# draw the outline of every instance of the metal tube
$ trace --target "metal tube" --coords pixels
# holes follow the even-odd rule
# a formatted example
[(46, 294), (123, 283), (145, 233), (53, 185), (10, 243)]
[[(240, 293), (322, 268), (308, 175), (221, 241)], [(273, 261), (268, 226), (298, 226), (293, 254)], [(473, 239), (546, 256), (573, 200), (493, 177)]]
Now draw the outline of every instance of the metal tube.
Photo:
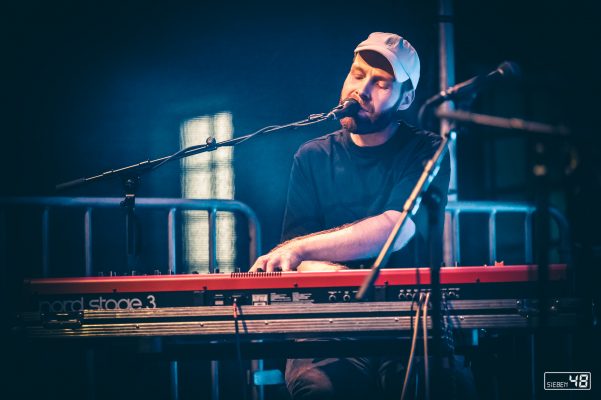
[(536, 362), (536, 358), (537, 354), (536, 349), (536, 341), (535, 334), (529, 334), (530, 359), (531, 363), (530, 364), (530, 369), (531, 391), (531, 399), (537, 399), (536, 395), (537, 391), (536, 386), (537, 385), (536, 372), (537, 367)]
[(87, 208), (84, 215), (84, 242), (85, 264), (85, 276), (92, 276), (93, 272), (92, 246), (92, 208)]
[(455, 262), (454, 253), (454, 245), (453, 225), (452, 221), (453, 219), (453, 215), (449, 213), (445, 213), (444, 215), (443, 238), (446, 240), (443, 240), (443, 261), (446, 266), (451, 266)]
[(217, 258), (216, 235), (216, 211), (214, 207), (209, 210), (208, 221), (209, 239), (208, 243), (209, 247), (208, 249), (209, 259), (209, 273), (214, 273), (217, 267)]
[(250, 382), (252, 386), (252, 400), (264, 400), (264, 385), (254, 385), (254, 374), (255, 372), (264, 370), (264, 360), (260, 359), (258, 360), (251, 360), (251, 374), (253, 374), (251, 377)]
[[(439, 0), (438, 30), (439, 40), (439, 90), (442, 91), (455, 84), (455, 70), (454, 63), (455, 61), (454, 48), (453, 4), (452, 0)], [(449, 186), (449, 200), (453, 201), (457, 200), (456, 152), (455, 143), (456, 136), (450, 135), (449, 140), (449, 154), (451, 162), (451, 176)], [(440, 132), (450, 132), (451, 128), (451, 123), (445, 119), (441, 119), (440, 124)], [(440, 107), (446, 111), (453, 108), (450, 102), (445, 102)]]
[(179, 400), (179, 391), (178, 368), (178, 361), (170, 361), (169, 365), (170, 369), (170, 396), (171, 400)]
[(488, 226), (489, 232), (488, 236), (489, 242), (489, 264), (493, 266), (496, 261), (497, 256), (496, 253), (496, 242), (497, 244), (496, 235), (496, 213), (498, 212), (494, 208), (489, 215)]
[[(453, 13), (452, 0), (439, 0), (438, 30), (439, 40), (438, 52), (439, 58), (439, 90), (442, 91), (455, 84), (454, 55), (454, 44)], [(441, 119), (439, 129), (441, 133), (449, 133), (448, 138), (448, 152), (450, 159), (450, 176), (448, 196), (448, 201), (457, 201), (457, 195), (456, 150), (456, 132), (451, 132), (452, 124), (449, 120)], [(445, 228), (443, 232), (443, 243), (445, 243), (447, 249), (453, 241), (452, 233), (450, 229)], [(450, 251), (445, 251), (443, 245), (443, 260), (446, 265), (452, 265), (454, 261)], [(440, 106), (443, 110), (447, 111), (452, 109), (452, 103), (446, 102)]]
[(460, 201), (456, 202), (449, 202), (447, 205), (447, 210), (461, 210), (462, 213), (468, 212), (473, 213), (484, 212), (488, 213), (494, 209), (498, 212), (533, 212), (536, 208), (532, 205), (527, 203), (509, 202), (479, 201)]
[(168, 263), (169, 273), (175, 274), (177, 273), (176, 252), (177, 254), (176, 239), (176, 222), (177, 224), (176, 216), (177, 208), (170, 208), (168, 215)]
[(568, 223), (564, 215), (560, 213), (557, 209), (550, 207), (548, 211), (551, 217), (556, 223), (558, 228), (559, 240), (559, 254), (561, 262), (572, 263), (571, 244), (570, 231)]
[(211, 362), (211, 399), (214, 400), (219, 400), (219, 361), (213, 360)]
[(261, 244), (261, 233), (259, 228), (258, 222), (253, 219), (249, 218), (248, 222), (249, 234), (249, 263), (250, 261), (249, 269), (254, 262), (262, 253)]
[(45, 207), (43, 211), (42, 218), (42, 277), (49, 277), (50, 270), (49, 263), (49, 207)]
[(525, 239), (524, 243), (525, 249), (525, 263), (529, 264), (533, 263), (533, 255), (532, 236), (533, 212), (528, 212), (525, 216), (524, 231), (525, 229)]
[(95, 363), (95, 349), (86, 349), (85, 352), (86, 378), (86, 400), (95, 400), (96, 396)]
[(461, 264), (461, 253), (460, 230), (460, 210), (457, 210), (452, 213), (453, 217), (452, 216), (453, 228), (453, 238), (454, 242), (453, 246), (454, 254), (453, 253), (454, 260), (453, 258), (454, 265)]

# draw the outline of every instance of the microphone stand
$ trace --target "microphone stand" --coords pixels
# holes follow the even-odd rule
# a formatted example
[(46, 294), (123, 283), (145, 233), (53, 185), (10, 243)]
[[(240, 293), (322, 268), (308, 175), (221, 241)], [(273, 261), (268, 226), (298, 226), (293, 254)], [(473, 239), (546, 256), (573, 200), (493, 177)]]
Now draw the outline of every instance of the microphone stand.
[(381, 268), (386, 265), (393, 250), (393, 245), (401, 231), (408, 217), (416, 214), (423, 197), (438, 172), (441, 163), (448, 150), (448, 133), (441, 134), (441, 141), (436, 151), (432, 157), (425, 165), (421, 175), (404, 205), (400, 216), (393, 228), (379, 254), (372, 266), (370, 272), (363, 282), (355, 298), (360, 301), (367, 299), (379, 274)]
[[(357, 300), (362, 301), (371, 298), (374, 284), (382, 267), (386, 265), (393, 250), (393, 245), (401, 231), (408, 217), (415, 215), (424, 196), (425, 200), (424, 204), (428, 207), (428, 223), (430, 227), (434, 226), (436, 215), (436, 206), (441, 199), (437, 193), (425, 195), (429, 187), (438, 172), (443, 159), (448, 151), (449, 132), (441, 134), (441, 141), (436, 151), (432, 157), (425, 165), (422, 173), (404, 205), (400, 216), (383, 246), (368, 275), (364, 280), (356, 296)], [(433, 365), (432, 382), (437, 382), (442, 366), (442, 337), (441, 314), (440, 271), (440, 266), (436, 260), (434, 242), (429, 234), (431, 293), (430, 299), (431, 311), (431, 329)], [(435, 389), (434, 394), (439, 393)]]
[(216, 141), (213, 137), (207, 137), (206, 144), (191, 146), (181, 150), (171, 155), (138, 163), (117, 169), (112, 169), (94, 176), (80, 178), (56, 185), (56, 191), (64, 190), (103, 180), (114, 177), (118, 177), (122, 179), (125, 197), (121, 204), (125, 211), (126, 217), (126, 243), (128, 268), (132, 271), (136, 269), (137, 257), (140, 251), (139, 230), (135, 213), (135, 203), (136, 193), (141, 180), (141, 176), (171, 161), (206, 152), (213, 151), (221, 147), (234, 146), (260, 134), (269, 133), (291, 128), (298, 128), (325, 121), (337, 117), (331, 113), (323, 113), (319, 114), (311, 114), (308, 118), (283, 125), (268, 126), (250, 134), (220, 142)]

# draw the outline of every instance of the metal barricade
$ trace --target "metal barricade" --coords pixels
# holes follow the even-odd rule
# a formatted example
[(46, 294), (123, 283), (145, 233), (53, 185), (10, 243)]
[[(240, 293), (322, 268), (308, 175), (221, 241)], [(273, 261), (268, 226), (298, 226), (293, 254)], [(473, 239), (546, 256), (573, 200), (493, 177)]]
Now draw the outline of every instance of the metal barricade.
[[(497, 261), (497, 245), (498, 241), (497, 218), (500, 214), (524, 214), (523, 240), (524, 246), (524, 262), (528, 264), (533, 263), (533, 222), (536, 206), (526, 203), (471, 201), (448, 202), (446, 209), (447, 219), (445, 229), (451, 229), (451, 242), (444, 243), (445, 265), (452, 265), (461, 264), (461, 229), (460, 216), (464, 214), (482, 214), (488, 216), (488, 264), (493, 264)], [(554, 208), (549, 208), (549, 214), (557, 226), (559, 235), (557, 245), (561, 261), (569, 263), (570, 255), (570, 244), (568, 222), (560, 211)], [(509, 234), (515, 234), (520, 232), (512, 232)]]
[[(215, 223), (217, 211), (221, 211), (244, 214), (248, 220), (249, 244), (249, 258), (252, 263), (261, 253), (261, 239), (260, 224), (256, 215), (248, 206), (241, 202), (230, 200), (213, 200), (166, 198), (137, 198), (135, 207), (142, 209), (167, 210), (168, 248), (168, 272), (175, 273), (177, 269), (176, 240), (177, 212), (184, 210), (196, 210), (207, 211), (209, 227), (209, 271), (213, 271), (217, 264)], [(452, 240), (444, 243), (445, 264), (450, 265), (461, 264), (461, 227), (460, 216), (466, 214), (482, 214), (488, 216), (488, 263), (493, 264), (497, 259), (497, 218), (499, 214), (524, 214), (524, 227), (523, 232), (525, 263), (533, 263), (533, 220), (536, 209), (533, 205), (524, 203), (473, 201), (448, 202), (446, 209), (447, 218), (445, 229), (450, 229)], [(84, 233), (85, 277), (93, 274), (92, 247), (92, 229), (94, 209), (105, 208), (120, 209), (122, 198), (52, 197), (14, 197), (0, 199), (0, 208), (5, 210), (10, 206), (23, 206), (41, 209), (42, 244), (42, 266), (43, 276), (49, 276), (49, 216), (52, 209), (59, 208), (79, 208), (85, 210), (83, 221)], [(558, 229), (558, 248), (561, 261), (569, 261), (570, 249), (568, 224), (564, 216), (556, 208), (550, 208), (549, 212)]]
[[(249, 257), (251, 264), (261, 253), (261, 233), (259, 220), (253, 210), (243, 203), (231, 200), (162, 198), (136, 198), (135, 209), (142, 209), (163, 210), (167, 211), (168, 263), (169, 273), (176, 273), (178, 265), (176, 253), (176, 231), (178, 211), (207, 211), (208, 215), (209, 249), (209, 271), (214, 271), (217, 264), (216, 231), (216, 216), (218, 211), (243, 214), (248, 219), (249, 249)], [(13, 197), (9, 198), (0, 198), (0, 208), (4, 213), (10, 207), (24, 207), (41, 209), (42, 249), (42, 276), (50, 276), (49, 259), (50, 247), (49, 243), (50, 217), (51, 210), (59, 208), (84, 209), (83, 226), (84, 232), (85, 276), (90, 276), (94, 273), (92, 253), (92, 227), (94, 210), (105, 208), (117, 209), (121, 207), (122, 198), (68, 197)]]

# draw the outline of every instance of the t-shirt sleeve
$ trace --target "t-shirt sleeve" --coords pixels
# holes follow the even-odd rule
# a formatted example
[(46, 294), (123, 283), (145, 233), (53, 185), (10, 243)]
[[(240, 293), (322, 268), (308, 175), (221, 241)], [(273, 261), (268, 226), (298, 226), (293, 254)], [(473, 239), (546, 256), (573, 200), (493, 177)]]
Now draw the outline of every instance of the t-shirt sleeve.
[(323, 229), (323, 218), (321, 214), (319, 202), (315, 186), (315, 182), (308, 164), (300, 151), (295, 154), (290, 175), (285, 211), (282, 230), (282, 241), (284, 241), (300, 236), (316, 232)]

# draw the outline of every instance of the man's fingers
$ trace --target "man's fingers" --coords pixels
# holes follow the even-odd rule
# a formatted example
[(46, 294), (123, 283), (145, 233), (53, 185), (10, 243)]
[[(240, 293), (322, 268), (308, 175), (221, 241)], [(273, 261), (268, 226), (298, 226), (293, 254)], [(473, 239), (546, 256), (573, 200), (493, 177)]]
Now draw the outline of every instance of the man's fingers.
[(295, 253), (288, 251), (283, 251), (286, 249), (277, 249), (269, 253), (258, 258), (249, 271), (250, 272), (259, 272), (260, 269), (264, 272), (283, 271), (290, 271), (296, 269), (301, 260)]
[(265, 265), (267, 261), (267, 258), (264, 256), (260, 256), (255, 262), (249, 271), (250, 272), (258, 272), (258, 268), (259, 269), (265, 270)]
[(289, 271), (291, 270), (291, 266), (290, 261), (287, 257), (286, 259), (282, 259), (280, 266), (281, 270), (284, 271)]
[(281, 268), (281, 262), (280, 257), (271, 257), (269, 261), (267, 262), (266, 267), (266, 272), (270, 272), (278, 270)]

